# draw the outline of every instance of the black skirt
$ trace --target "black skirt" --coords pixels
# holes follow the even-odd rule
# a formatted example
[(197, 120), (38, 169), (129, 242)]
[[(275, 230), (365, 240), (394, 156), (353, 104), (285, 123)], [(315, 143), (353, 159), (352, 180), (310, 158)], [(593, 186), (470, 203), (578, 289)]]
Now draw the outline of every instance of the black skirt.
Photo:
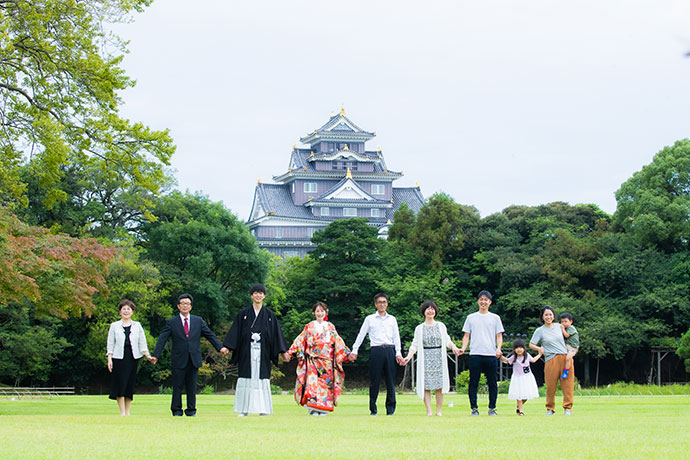
[(137, 369), (137, 361), (133, 356), (131, 346), (129, 339), (129, 335), (126, 330), (126, 339), (124, 347), (123, 359), (112, 359), (113, 365), (111, 387), (109, 398), (114, 399), (121, 397), (132, 399), (135, 385)]

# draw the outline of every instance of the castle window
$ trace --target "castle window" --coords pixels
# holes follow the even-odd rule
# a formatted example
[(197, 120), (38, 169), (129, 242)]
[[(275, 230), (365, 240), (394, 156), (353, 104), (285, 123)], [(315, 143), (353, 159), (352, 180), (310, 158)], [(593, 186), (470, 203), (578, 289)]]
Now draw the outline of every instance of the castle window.
[(348, 217), (357, 217), (357, 209), (355, 208), (343, 208), (343, 216)]
[(323, 216), (328, 216), (330, 215), (330, 211), (329, 207), (321, 207), (320, 210), (320, 215)]
[(316, 193), (317, 191), (317, 183), (309, 182), (305, 182), (304, 185), (304, 192), (307, 193)]
[(380, 213), (380, 209), (376, 208), (372, 208), (374, 209), (371, 209), (371, 217), (381, 217)]
[(384, 195), (385, 193), (385, 185), (381, 184), (372, 184), (371, 187), (371, 191), (372, 195)]
[(276, 228), (275, 231), (275, 238), (277, 239), (281, 239), (283, 236), (283, 229), (281, 228)]

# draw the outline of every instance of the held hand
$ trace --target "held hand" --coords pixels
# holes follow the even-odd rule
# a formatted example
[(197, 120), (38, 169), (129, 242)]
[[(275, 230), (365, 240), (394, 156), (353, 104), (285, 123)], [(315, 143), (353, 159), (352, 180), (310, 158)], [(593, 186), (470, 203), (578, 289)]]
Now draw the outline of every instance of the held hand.
[(501, 350), (499, 348), (496, 352), (496, 357), (500, 359), (503, 354)]
[(223, 356), (227, 356), (229, 353), (229, 349), (225, 347), (222, 347), (219, 351)]
[(291, 359), (292, 358), (290, 354), (286, 352), (284, 353), (283, 354), (283, 358), (285, 362), (289, 362)]
[(109, 356), (108, 358), (107, 365), (108, 371), (112, 373), (113, 365), (112, 359)]
[(453, 352), (456, 356), (460, 356), (461, 352), (462, 351), (458, 348), (456, 346), (453, 350)]
[(149, 359), (150, 362), (155, 365), (157, 362), (158, 360), (159, 359), (153, 356), (152, 355)]
[(355, 353), (350, 353), (349, 358), (350, 362), (355, 362), (357, 358), (358, 355)]
[(462, 349), (462, 348), (458, 350), (457, 356), (460, 356), (464, 354), (465, 353), (465, 349)]
[(403, 366), (405, 365), (405, 359), (401, 356), (396, 356), (396, 361), (398, 365)]

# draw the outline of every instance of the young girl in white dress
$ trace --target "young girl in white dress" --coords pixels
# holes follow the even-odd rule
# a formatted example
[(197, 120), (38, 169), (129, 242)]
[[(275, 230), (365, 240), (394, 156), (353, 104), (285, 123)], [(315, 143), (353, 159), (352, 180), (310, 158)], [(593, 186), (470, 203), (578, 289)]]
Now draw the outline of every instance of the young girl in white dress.
[(520, 416), (524, 416), (523, 405), (528, 399), (538, 398), (539, 394), (537, 385), (529, 364), (536, 362), (542, 355), (541, 351), (537, 356), (533, 357), (526, 351), (526, 342), (522, 339), (516, 339), (513, 343), (513, 353), (509, 358), (499, 357), (502, 361), (512, 365), (513, 369), (508, 396), (509, 399), (515, 399), (517, 403), (516, 413)]

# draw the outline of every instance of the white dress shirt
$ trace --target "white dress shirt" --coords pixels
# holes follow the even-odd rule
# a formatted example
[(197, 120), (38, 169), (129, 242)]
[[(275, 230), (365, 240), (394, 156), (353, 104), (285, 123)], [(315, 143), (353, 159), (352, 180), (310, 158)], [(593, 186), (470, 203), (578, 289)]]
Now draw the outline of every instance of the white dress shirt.
[(360, 330), (352, 349), (352, 354), (358, 354), (358, 351), (366, 335), (369, 334), (370, 344), (371, 347), (386, 345), (391, 345), (395, 346), (395, 350), (396, 356), (401, 356), (401, 345), (397, 321), (393, 316), (386, 313), (383, 317), (376, 313), (367, 316)]

